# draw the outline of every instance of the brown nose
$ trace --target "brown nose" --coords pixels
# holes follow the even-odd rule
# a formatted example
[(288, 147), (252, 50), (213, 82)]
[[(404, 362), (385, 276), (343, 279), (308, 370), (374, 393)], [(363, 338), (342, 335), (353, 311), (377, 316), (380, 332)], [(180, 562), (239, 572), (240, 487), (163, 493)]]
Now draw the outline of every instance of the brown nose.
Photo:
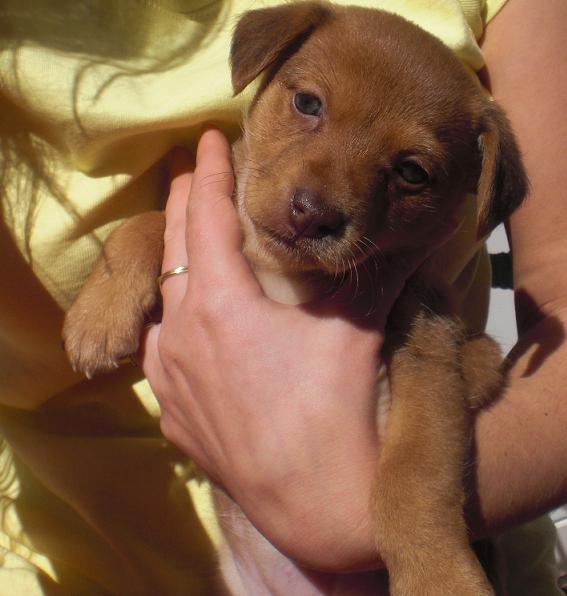
[(290, 227), (296, 238), (300, 237), (317, 239), (332, 236), (337, 236), (342, 231), (345, 221), (345, 217), (343, 213), (336, 209), (328, 207), (317, 193), (305, 188), (300, 188), (295, 190), (292, 196), (290, 204)]

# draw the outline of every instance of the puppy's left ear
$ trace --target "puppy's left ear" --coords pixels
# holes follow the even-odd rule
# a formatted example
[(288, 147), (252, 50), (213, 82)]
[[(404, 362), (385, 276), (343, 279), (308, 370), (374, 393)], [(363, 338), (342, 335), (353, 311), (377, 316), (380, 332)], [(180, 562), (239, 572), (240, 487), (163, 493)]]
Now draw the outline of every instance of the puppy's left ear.
[(482, 152), (482, 164), (478, 187), (479, 212), (478, 227), (478, 238), (484, 237), (498, 225), (510, 216), (516, 208), (520, 206), (528, 191), (528, 182), (517, 143), (509, 122), (503, 111), (493, 101), (486, 101), (482, 123), (482, 131), (479, 137), (479, 145)]
[(313, 1), (306, 1), (286, 4), (269, 8), (252, 10), (245, 13), (239, 21), (233, 35), (230, 57), (234, 95), (238, 95), (243, 89), (265, 70), (292, 53), (321, 24), (330, 16), (332, 9), (328, 3)]

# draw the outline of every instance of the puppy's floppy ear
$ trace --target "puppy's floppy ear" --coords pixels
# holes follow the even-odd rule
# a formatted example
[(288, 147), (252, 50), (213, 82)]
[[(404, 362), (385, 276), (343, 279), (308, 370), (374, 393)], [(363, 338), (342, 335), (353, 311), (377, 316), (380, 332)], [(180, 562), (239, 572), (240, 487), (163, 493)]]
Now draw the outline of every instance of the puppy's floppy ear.
[(482, 164), (478, 187), (479, 210), (478, 233), (479, 238), (485, 236), (495, 227), (509, 217), (516, 208), (520, 206), (528, 191), (528, 182), (522, 161), (519, 149), (507, 118), (501, 109), (493, 101), (486, 101), (482, 123), (482, 131), (479, 137), (479, 145), (482, 152)]
[(233, 88), (235, 96), (239, 93), (262, 72), (287, 52), (294, 48), (307, 38), (311, 32), (331, 14), (331, 9), (327, 4), (316, 2), (301, 2), (269, 8), (253, 10), (245, 13), (238, 23), (233, 36), (230, 56)]

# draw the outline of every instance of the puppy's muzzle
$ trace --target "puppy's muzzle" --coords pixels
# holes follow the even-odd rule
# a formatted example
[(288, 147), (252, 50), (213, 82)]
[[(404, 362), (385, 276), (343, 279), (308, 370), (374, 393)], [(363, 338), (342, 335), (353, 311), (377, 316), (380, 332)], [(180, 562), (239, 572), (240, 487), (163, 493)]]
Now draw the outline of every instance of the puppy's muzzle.
[(291, 197), (289, 208), (289, 229), (293, 240), (309, 239), (313, 240), (338, 238), (342, 233), (345, 227), (346, 217), (343, 212), (328, 205), (323, 196), (319, 193), (307, 188), (296, 188)]

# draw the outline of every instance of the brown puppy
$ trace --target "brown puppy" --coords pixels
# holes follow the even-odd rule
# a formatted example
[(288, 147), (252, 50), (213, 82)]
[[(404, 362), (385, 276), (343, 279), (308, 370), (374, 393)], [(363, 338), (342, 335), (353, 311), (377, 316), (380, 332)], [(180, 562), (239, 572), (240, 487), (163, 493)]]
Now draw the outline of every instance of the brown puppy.
[[(237, 180), (236, 199), (245, 233), (244, 251), (271, 296), (288, 301), (302, 300), (315, 282), (332, 284), (338, 273), (351, 270), (369, 258), (396, 259), (435, 247), (451, 236), (466, 237), (472, 192), (477, 194), (478, 217), (474, 234), (469, 233), (470, 253), (474, 254), (474, 243), (518, 206), (526, 193), (526, 179), (512, 133), (502, 112), (487, 98), (454, 55), (441, 42), (397, 16), (373, 10), (308, 2), (248, 12), (240, 21), (234, 35), (231, 58), (234, 90), (237, 94), (261, 74), (263, 79), (233, 153)], [(439, 264), (450, 262), (451, 239), (423, 264), (398, 302), (390, 323), (387, 351), (392, 399), (371, 506), (379, 550), (388, 568), (391, 594), (488, 594), (492, 591), (470, 548), (463, 512), (464, 492), (462, 479), (471, 429), (471, 405), (479, 405), (499, 382), (497, 349), (489, 339), (459, 322), (460, 303), (449, 300), (451, 277)], [(93, 273), (65, 319), (64, 342), (73, 366), (89, 374), (117, 365), (119, 358), (136, 350), (142, 323), (156, 304), (162, 252), (163, 215), (154, 212), (131, 219), (111, 235)], [(285, 279), (292, 293), (282, 293), (274, 278)]]

